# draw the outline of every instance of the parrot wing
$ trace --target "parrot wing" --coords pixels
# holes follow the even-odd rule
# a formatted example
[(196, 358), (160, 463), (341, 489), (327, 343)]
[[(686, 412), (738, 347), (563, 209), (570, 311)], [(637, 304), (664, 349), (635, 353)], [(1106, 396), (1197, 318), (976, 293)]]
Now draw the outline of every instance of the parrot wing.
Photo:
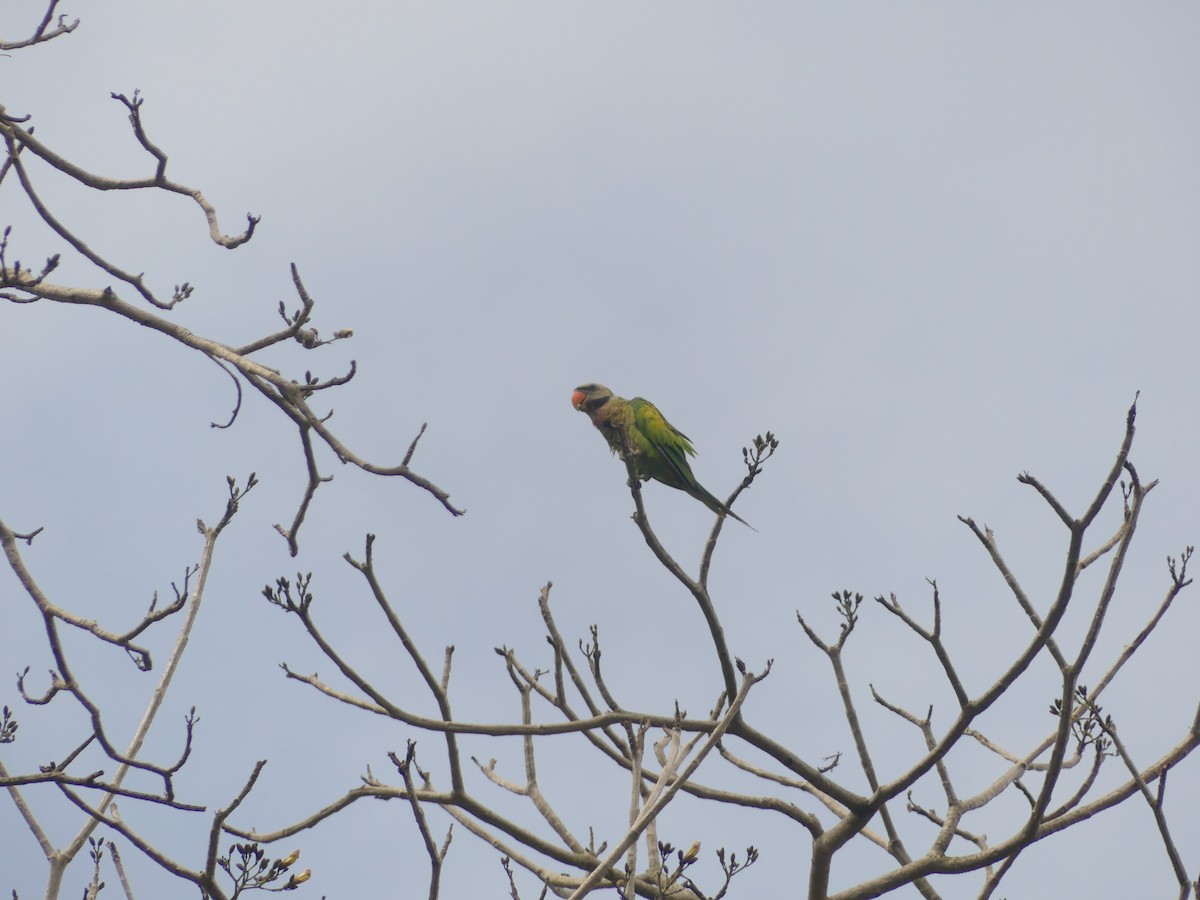
[(727, 507), (700, 484), (691, 470), (687, 457), (697, 455), (689, 438), (669, 423), (655, 405), (638, 396), (629, 401), (633, 422), (632, 441), (639, 452), (637, 463), (640, 475), (651, 477), (669, 486), (682, 490), (699, 500), (716, 513), (729, 516), (754, 530), (747, 522)]
[(652, 473), (665, 483), (679, 482), (675, 486), (685, 488), (698, 486), (686, 457), (695, 455), (695, 451), (688, 437), (669, 423), (658, 409), (651, 402), (639, 397), (630, 401), (635, 429), (646, 445), (640, 449), (651, 458), (646, 462), (653, 462), (652, 468), (659, 470)]

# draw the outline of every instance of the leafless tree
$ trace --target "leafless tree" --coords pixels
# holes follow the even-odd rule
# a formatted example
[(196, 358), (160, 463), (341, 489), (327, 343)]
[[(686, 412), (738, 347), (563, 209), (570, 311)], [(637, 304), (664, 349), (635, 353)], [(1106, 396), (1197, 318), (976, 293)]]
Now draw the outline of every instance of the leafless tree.
[[(806, 895), (813, 900), (874, 898), (911, 884), (924, 898), (940, 897), (934, 877), (975, 873), (979, 897), (992, 897), (1026, 848), (1132, 800), (1148, 804), (1183, 899), (1195, 888), (1165, 813), (1167, 775), (1200, 744), (1200, 709), (1180, 719), (1178, 740), (1149, 762), (1136, 760), (1099, 702), (1190, 583), (1191, 546), (1168, 562), (1161, 603), (1113, 659), (1093, 660), (1146, 499), (1157, 483), (1143, 481), (1131, 461), (1137, 405), (1129, 409), (1119, 449), (1085, 509), (1074, 513), (1031, 473), (1019, 476), (1061, 523), (1066, 544), (1056, 596), (1040, 608), (1005, 559), (993, 531), (963, 517), (1029, 623), (1029, 639), (988, 686), (972, 692), (959, 672), (966, 652), (943, 641), (943, 597), (932, 580), (927, 611), (912, 612), (894, 595), (874, 598), (878, 608), (925, 644), (955, 700), (950, 715), (935, 725), (933, 708), (915, 713), (870, 687), (877, 708), (914, 728), (925, 750), (898, 767), (890, 750), (888, 768), (900, 773), (886, 781), (844, 652), (864, 615), (862, 595), (845, 589), (834, 594), (835, 636), (797, 614), (797, 626), (828, 663), (852, 740), (853, 777), (840, 777), (848, 762), (808, 759), (744, 710), (746, 698), (772, 671), (770, 659), (744, 664), (728, 646), (708, 577), (725, 518), (717, 519), (693, 574), (666, 551), (646, 514), (632, 458), (625, 458), (636, 524), (655, 559), (672, 574), (706, 624), (722, 688), (706, 715), (630, 709), (605, 680), (598, 629), (577, 643), (561, 633), (552, 612), (550, 583), (537, 592), (547, 647), (539, 661), (524, 660), (513, 647), (495, 648), (512, 688), (518, 721), (470, 722), (455, 716), (451, 700), (452, 646), (443, 649), (440, 669), (412, 636), (376, 570), (372, 534), (358, 557), (346, 555), (386, 627), (412, 663), (438, 715), (415, 713), (411, 699), (362, 675), (352, 653), (325, 635), (311, 575), (282, 578), (263, 589), (264, 599), (295, 619), (339, 674), (338, 684), (285, 666), (284, 673), (328, 701), (391, 719), (437, 745), (436, 761), (418, 762), (416, 741), (387, 755), (394, 771), (383, 778), (368, 769), (357, 787), (299, 820), (256, 831), (239, 822), (238, 811), (264, 769), (260, 761), (233, 798), (180, 798), (175, 777), (191, 760), (194, 715), (187, 719), (176, 759), (152, 761), (142, 751), (200, 613), (216, 544), (259, 479), (231, 479), (216, 524), (199, 521), (199, 562), (187, 567), (168, 604), (154, 603), (133, 627), (117, 632), (73, 613), (43, 591), (21, 555), (41, 529), (18, 531), (0, 519), (0, 539), (9, 567), (41, 619), (54, 668), (47, 684), (35, 686), (26, 669), (16, 680), (16, 693), (24, 703), (74, 705), (88, 724), (72, 745), (47, 751), (52, 761), (32, 772), (9, 772), (0, 757), (0, 781), (47, 858), (46, 898), (60, 897), (68, 867), (87, 849), (92, 865), (85, 897), (100, 893), (102, 866), (112, 866), (128, 898), (137, 890), (118, 848), (125, 847), (197, 887), (204, 897), (231, 898), (253, 889), (298, 889), (308, 878), (295, 852), (273, 859), (263, 846), (293, 838), (366, 798), (398, 801), (410, 811), (429, 858), (428, 897), (437, 898), (454, 831), (442, 833), (429, 814), (437, 809), (499, 851), (510, 896), (580, 897), (602, 889), (623, 896), (699, 900), (729, 896), (736, 876), (760, 860), (755, 846), (716, 852), (722, 876), (710, 884), (692, 878), (701, 847), (676, 848), (658, 833), (661, 812), (683, 793), (718, 814), (731, 806), (760, 812), (764, 829), (797, 828), (811, 849)], [(457, 516), (448, 493), (411, 468), (423, 425), (399, 462), (374, 464), (349, 449), (310, 402), (347, 383), (355, 374), (292, 377), (255, 360), (265, 348), (291, 343), (305, 353), (353, 336), (345, 329), (323, 339), (312, 323), (315, 304), (293, 266), (298, 308), (279, 307), (283, 328), (239, 347), (196, 334), (169, 317), (194, 291), (185, 281), (167, 295), (93, 248), (44, 203), (36, 186), (43, 177), (65, 178), (97, 191), (162, 191), (191, 199), (205, 217), (211, 241), (232, 249), (252, 239), (259, 219), (248, 215), (244, 232), (227, 236), (202, 192), (167, 177), (168, 156), (148, 135), (140, 95), (115, 95), (152, 170), (144, 178), (123, 180), (90, 173), (35, 137), (29, 115), (0, 106), (6, 154), (0, 166), (0, 190), (24, 199), (70, 251), (99, 271), (100, 288), (54, 281), (60, 258), (52, 255), (35, 271), (15, 258), (18, 236), (5, 227), (0, 245), (0, 298), (14, 304), (51, 303), (97, 307), (203, 355), (229, 375), (237, 397), (225, 429), (239, 416), (245, 386), (263, 395), (297, 429), (308, 476), (290, 524), (276, 526), (294, 556), (313, 493), (327, 480), (318, 467), (318, 449), (376, 476), (399, 476)], [(576, 798), (542, 792), (538, 758), (568, 733), (582, 737), (591, 753), (578, 759), (579, 770), (625, 772), (624, 829), (605, 838), (581, 834), (566, 811)], [(76, 674), (63, 634), (73, 628), (122, 651), (154, 681), (141, 722), (130, 737), (117, 736), (106, 724), (106, 711)], [(983, 716), (1018, 683), (1036, 678), (1034, 662), (1049, 659), (1054, 676), (1043, 685), (1054, 713), (1043, 738), (1019, 748), (982, 726)], [(116, 806), (148, 803), (208, 819), (208, 840), (187, 859), (169, 855)], [(460, 735), (521, 738), (524, 770), (516, 775), (461, 752)], [(882, 873), (835, 890), (830, 879), (834, 857), (855, 840), (878, 849)], [(963, 796), (953, 770), (951, 751), (973, 743), (991, 755), (994, 777), (983, 789)], [(79, 829), (64, 845), (55, 845), (38, 817), (41, 792), (64, 796), (80, 810)], [(2, 50), (28, 52), (75, 29), (52, 0), (29, 38), (0, 42)], [(769, 431), (743, 450), (747, 473), (727, 504), (755, 481), (780, 444)], [(989, 806), (1018, 794), (1026, 806), (1020, 821), (997, 837)], [(177, 636), (167, 660), (154, 664), (144, 634), (172, 626)], [(1087, 606), (1091, 622), (1078, 639), (1067, 640), (1058, 629), (1069, 607)], [(520, 821), (501, 813), (496, 796), (524, 797), (532, 817)], [(715, 773), (722, 766), (755, 782), (754, 792), (726, 788)], [(6, 705), (0, 717), (0, 746), (18, 739), (17, 715)], [(1110, 504), (1123, 505), (1113, 533), (1095, 536), (1099, 513)], [(113, 776), (81, 768), (87, 750), (116, 764)], [(1090, 566), (1108, 567), (1099, 589), (1089, 593), (1080, 577)], [(1125, 772), (1115, 787), (1097, 789), (1106, 762)], [(133, 770), (154, 779), (154, 790), (129, 789), (125, 777)]]

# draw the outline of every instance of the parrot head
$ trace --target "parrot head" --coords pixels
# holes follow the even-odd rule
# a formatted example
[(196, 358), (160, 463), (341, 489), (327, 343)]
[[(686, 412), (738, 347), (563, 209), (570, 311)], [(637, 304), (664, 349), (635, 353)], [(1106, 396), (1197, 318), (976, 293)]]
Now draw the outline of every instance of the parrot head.
[(588, 383), (577, 387), (573, 392), (571, 401), (574, 408), (590, 414), (604, 405), (613, 397), (611, 390), (604, 386), (594, 383)]

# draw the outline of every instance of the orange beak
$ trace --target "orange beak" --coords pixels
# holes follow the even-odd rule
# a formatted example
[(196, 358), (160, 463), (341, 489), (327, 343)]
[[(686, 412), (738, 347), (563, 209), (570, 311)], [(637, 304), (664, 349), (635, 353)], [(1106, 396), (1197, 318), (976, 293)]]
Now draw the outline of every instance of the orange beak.
[(574, 408), (579, 409), (586, 397), (583, 391), (575, 390), (572, 395), (571, 401)]

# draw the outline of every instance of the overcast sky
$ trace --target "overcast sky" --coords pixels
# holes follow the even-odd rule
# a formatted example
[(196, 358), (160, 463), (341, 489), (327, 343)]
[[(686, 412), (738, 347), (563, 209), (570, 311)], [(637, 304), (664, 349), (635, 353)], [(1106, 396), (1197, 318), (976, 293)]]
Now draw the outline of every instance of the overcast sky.
[[(516, 721), (520, 710), (492, 647), (512, 645), (530, 667), (549, 664), (535, 597), (546, 581), (569, 642), (599, 624), (611, 686), (628, 709), (707, 711), (721, 686), (710, 643), (693, 603), (651, 558), (633, 524), (623, 468), (568, 398), (583, 381), (649, 398), (697, 444), (696, 476), (721, 497), (742, 477), (741, 447), (768, 428), (781, 439), (779, 453), (736, 509), (759, 530), (726, 527), (711, 581), (732, 647), (754, 670), (776, 660), (749, 713), (811, 760), (844, 751), (843, 778), (861, 788), (828, 666), (796, 626), (795, 611), (834, 638), (831, 590), (896, 593), (911, 610), (928, 613), (928, 578), (939, 579), (949, 631), (973, 691), (988, 685), (1031, 631), (958, 513), (987, 522), (1041, 610), (1050, 603), (1068, 536), (1048, 507), (1013, 476), (1028, 469), (1080, 513), (1115, 456), (1128, 406), (1141, 390), (1134, 461), (1145, 481), (1158, 477), (1090, 680), (1136, 632), (1169, 584), (1163, 559), (1200, 537), (1195, 339), (1200, 317), (1200, 12), (1194, 3), (438, 3), (72, 2), (64, 11), (83, 20), (76, 33), (0, 60), (0, 99), (11, 114), (31, 114), (43, 141), (91, 171), (130, 177), (151, 171), (110, 92), (142, 91), (146, 129), (171, 158), (169, 175), (206, 192), (233, 233), (249, 211), (263, 217), (253, 241), (232, 253), (211, 245), (199, 210), (180, 197), (88, 195), (39, 170), (38, 187), (60, 216), (98, 250), (163, 290), (187, 280), (197, 291), (171, 315), (197, 333), (237, 345), (278, 327), (277, 304), (296, 305), (287, 264), (298, 263), (324, 334), (351, 327), (356, 336), (315, 353), (275, 350), (264, 360), (293, 374), (337, 375), (356, 359), (359, 376), (329, 398), (343, 439), (379, 464), (396, 464), (423, 421), (430, 424), (413, 464), (469, 512), (458, 520), (409, 484), (369, 478), (321, 457), (326, 475), (293, 560), (271, 525), (291, 519), (305, 479), (295, 431), (273, 408), (251, 397), (233, 430), (214, 430), (235, 402), (229, 379), (199, 356), (96, 310), (0, 305), (0, 517), (16, 530), (46, 529), (24, 556), (45, 590), (63, 605), (120, 629), (199, 557), (195, 518), (219, 519), (226, 474), (263, 479), (224, 539), (194, 642), (148, 750), (176, 754), (184, 712), (196, 704), (202, 720), (180, 793), (216, 808), (230, 799), (260, 757), (271, 761), (236, 823), (275, 829), (340, 796), (366, 770), (398, 783), (385, 755), (414, 737), (438, 787), (448, 783), (437, 737), (341, 710), (282, 678), (278, 662), (333, 677), (333, 668), (259, 592), (278, 576), (312, 570), (321, 624), (398, 699), (426, 712), (432, 707), (342, 555), (374, 532), (381, 579), (431, 660), (456, 645), (453, 697), (463, 719)], [(1130, 807), (1027, 852), (1000, 894), (1044, 897), (1047, 879), (1069, 877), (1076, 896), (1168, 896), (1174, 883), (1147, 808)], [(1194, 713), (1200, 682), (1196, 602), (1187, 596), (1106, 704), (1142, 765), (1180, 740)], [(953, 698), (922, 648), (872, 603), (847, 649), (847, 668), (889, 775), (920, 755), (920, 736), (870, 706), (869, 683), (945, 727)], [(360, 808), (300, 839), (314, 897), (381, 896), (379, 857), (423, 895), (427, 864), (404, 806)], [(700, 877), (718, 871), (707, 850), (756, 844), (765, 855), (733, 893), (760, 897), (806, 875), (806, 835), (773, 819), (682, 807), (660, 823), (663, 839), (706, 844)], [(615, 840), (626, 805), (623, 781), (566, 740), (543, 758), (545, 789), (577, 832)], [(14, 771), (63, 757), (80, 732), (78, 718), (22, 705), (11, 681), (0, 694), (21, 716), (20, 740), (3, 751)], [(0, 576), (0, 671), (46, 671), (38, 621), (11, 574)], [(683, 563), (693, 566), (713, 517), (691, 498), (654, 484), (644, 494), (654, 526)], [(1053, 679), (1023, 687), (984, 724), (1019, 753), (1052, 727)], [(0, 803), (0, 890), (40, 896), (46, 866), (10, 803)], [(447, 861), (443, 897), (500, 896), (507, 890), (494, 854), (460, 828)], [(109, 654), (78, 643), (118, 731), (136, 725), (149, 686)], [(31, 265), (63, 249), (4, 183), (0, 223), (15, 225), (9, 255)], [(1173, 776), (1167, 808), (1194, 877), (1200, 824), (1192, 807), (1200, 770), (1194, 760)], [(197, 864), (202, 830), (124, 803), (121, 812)], [(48, 791), (27, 791), (59, 841), (79, 825)], [(472, 741), (468, 749), (520, 778), (518, 743)], [(27, 35), (43, 9), (25, 0), (2, 13), (0, 36)], [(1003, 771), (992, 758), (962, 753), (962, 794)], [(834, 869), (838, 888), (885, 866), (873, 847)], [(996, 841), (1023, 811), (1016, 796), (978, 827)], [(111, 280), (68, 259), (55, 278), (95, 288)], [(923, 851), (930, 830), (908, 821), (911, 851)], [(141, 898), (169, 888), (143, 868)], [(916, 800), (945, 807), (932, 783)], [(472, 775), (482, 799), (498, 793)]]

